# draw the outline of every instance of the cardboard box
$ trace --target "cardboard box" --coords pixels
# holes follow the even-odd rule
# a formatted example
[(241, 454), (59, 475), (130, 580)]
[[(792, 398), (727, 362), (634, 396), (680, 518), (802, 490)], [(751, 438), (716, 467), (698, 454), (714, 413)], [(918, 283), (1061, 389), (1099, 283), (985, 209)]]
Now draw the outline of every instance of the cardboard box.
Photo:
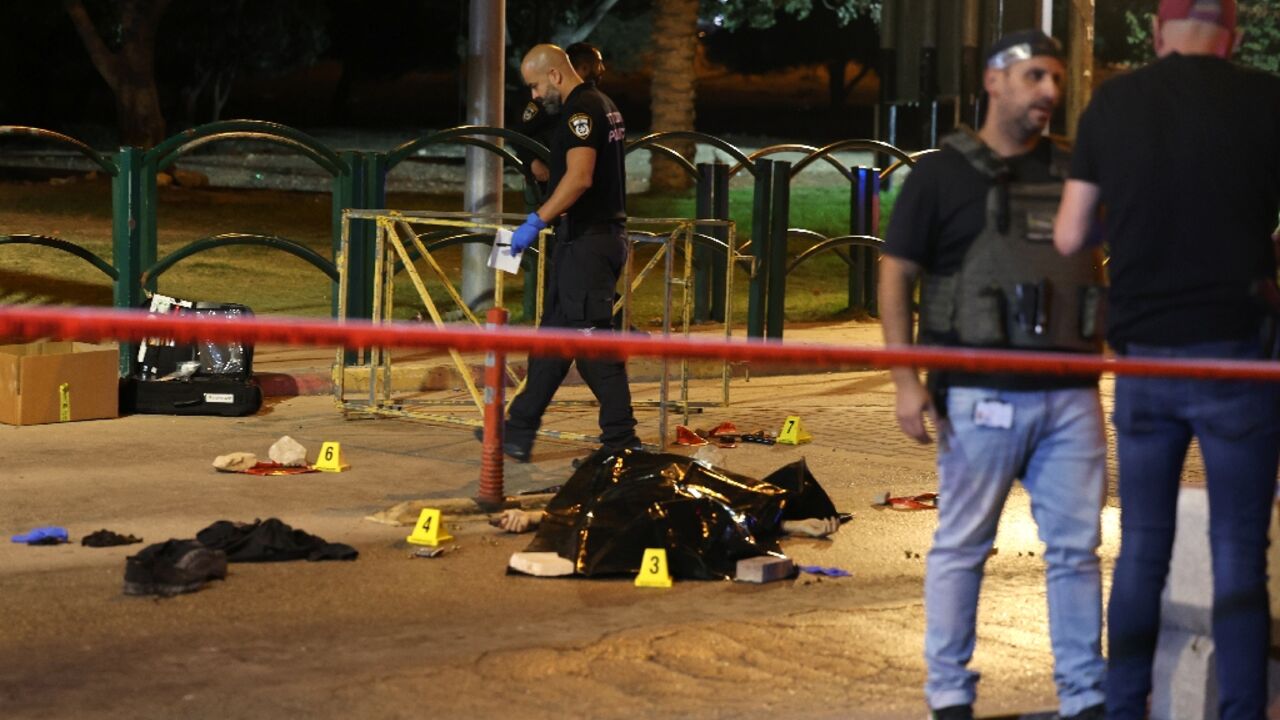
[(38, 341), (33, 343), (0, 346), (0, 422), (16, 425), (26, 425), (118, 417), (119, 363), (117, 347), (73, 342)]

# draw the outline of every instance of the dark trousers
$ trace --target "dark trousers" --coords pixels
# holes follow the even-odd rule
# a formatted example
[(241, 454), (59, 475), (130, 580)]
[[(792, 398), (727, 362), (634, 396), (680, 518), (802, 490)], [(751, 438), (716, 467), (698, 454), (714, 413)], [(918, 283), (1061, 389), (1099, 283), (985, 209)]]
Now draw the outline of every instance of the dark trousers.
[[(612, 307), (616, 294), (616, 285), (627, 253), (624, 229), (620, 226), (587, 233), (568, 241), (557, 240), (552, 256), (551, 273), (542, 326), (576, 329), (586, 332), (609, 332), (612, 324)], [(574, 362), (598, 401), (601, 442), (607, 446), (620, 447), (637, 442), (625, 361), (530, 356), (526, 389), (511, 403), (504, 440), (526, 448), (531, 446), (546, 409)]]
[[(1212, 628), (1219, 690), (1219, 716), (1224, 720), (1265, 717), (1270, 623), (1266, 557), (1280, 445), (1280, 390), (1273, 384), (1232, 381), (1123, 377), (1116, 379), (1114, 422), (1116, 427), (1121, 508), (1121, 547), (1115, 568), (1108, 614), (1109, 657), (1106, 692), (1107, 718), (1144, 718), (1152, 682), (1152, 664), (1160, 627), (1161, 596), (1167, 576), (1174, 539), (1179, 483), (1191, 437), (1198, 438), (1207, 474), (1213, 590)], [(1257, 360), (1263, 355), (1258, 341), (1241, 341), (1174, 347), (1128, 346), (1126, 355), (1157, 358), (1210, 357)]]

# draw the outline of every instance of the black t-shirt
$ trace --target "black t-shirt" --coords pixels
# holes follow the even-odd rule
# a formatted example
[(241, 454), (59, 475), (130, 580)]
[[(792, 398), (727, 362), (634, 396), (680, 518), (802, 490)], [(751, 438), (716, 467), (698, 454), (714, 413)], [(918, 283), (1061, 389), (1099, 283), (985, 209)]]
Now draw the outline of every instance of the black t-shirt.
[(625, 127), (622, 116), (610, 99), (591, 83), (582, 83), (569, 94), (554, 124), (551, 143), (550, 188), (552, 193), (567, 171), (567, 151), (580, 146), (596, 149), (592, 186), (567, 211), (571, 234), (575, 235), (592, 226), (625, 220)]
[[(519, 118), (516, 124), (516, 130), (522, 134), (546, 146), (550, 146), (553, 122), (557, 116), (547, 113), (542, 103), (538, 100), (530, 99), (523, 107)], [(518, 144), (514, 149), (518, 157), (523, 161), (528, 162), (536, 157), (533, 153)]]
[(1100, 186), (1104, 213), (1104, 237), (1109, 246), (1110, 298), (1108, 313), (1108, 340), (1118, 348), (1129, 342), (1162, 345), (1179, 345), (1246, 338), (1256, 333), (1263, 312), (1250, 294), (1254, 281), (1275, 276), (1275, 260), (1270, 238), (1280, 204), (1280, 78), (1237, 66), (1218, 57), (1171, 55), (1101, 85), (1081, 118), (1071, 176)]
[[(913, 262), (930, 274), (948, 275), (958, 271), (965, 255), (986, 223), (986, 198), (994, 182), (982, 174), (956, 149), (945, 147), (939, 151), (921, 157), (904, 183), (895, 203), (883, 250), (885, 254)], [(980, 374), (948, 371), (945, 375), (949, 385), (988, 387), (1011, 390), (1041, 390), (1092, 386), (1096, 381), (1095, 377), (1065, 376), (1042, 376), (1023, 374)], [(1030, 152), (1005, 159), (1014, 181), (1036, 183), (1051, 182), (1052, 141), (1045, 138)]]

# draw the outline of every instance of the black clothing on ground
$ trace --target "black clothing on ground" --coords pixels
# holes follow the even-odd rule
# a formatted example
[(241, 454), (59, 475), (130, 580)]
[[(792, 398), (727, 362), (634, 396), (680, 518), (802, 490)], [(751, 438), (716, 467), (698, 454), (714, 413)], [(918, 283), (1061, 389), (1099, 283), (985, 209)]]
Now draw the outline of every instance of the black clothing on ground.
[(567, 170), (567, 152), (573, 148), (588, 147), (597, 150), (592, 184), (565, 214), (569, 224), (568, 233), (557, 233), (557, 241), (572, 240), (584, 233), (602, 230), (601, 225), (622, 222), (626, 217), (625, 192), (625, 127), (622, 116), (610, 99), (591, 83), (582, 83), (567, 96), (552, 131), (550, 173), (550, 192), (554, 192)]
[[(595, 330), (609, 331), (612, 325), (612, 307), (616, 297), (616, 284), (627, 254), (625, 228), (620, 223), (609, 232), (584, 234), (571, 242), (556, 241), (550, 266), (550, 289), (541, 327), (573, 328), (588, 332)], [(545, 411), (573, 363), (598, 400), (601, 442), (608, 447), (625, 447), (637, 443), (625, 361), (532, 356), (529, 360), (526, 388), (512, 401), (503, 441), (524, 449), (531, 446)]]
[[(926, 273), (944, 275), (957, 272), (972, 244), (986, 224), (987, 198), (994, 182), (978, 171), (961, 153), (949, 146), (920, 158), (901, 188), (886, 235), (884, 253), (919, 265)], [(1013, 391), (1051, 390), (1094, 386), (1097, 378), (1086, 376), (1047, 376), (1007, 373), (934, 372), (929, 373), (931, 386), (985, 387)], [(1025, 154), (1004, 159), (1014, 179), (1029, 183), (1051, 182), (1052, 141), (1043, 138), (1034, 149)]]
[(194, 540), (171, 539), (165, 542), (150, 545), (135, 555), (126, 558), (123, 592), (128, 595), (158, 595), (164, 597), (200, 590), (208, 581), (225, 579), (227, 572), (227, 556), (220, 550), (213, 550)]
[(1124, 213), (1104, 212), (1104, 239), (1109, 245), (1111, 282), (1107, 339), (1120, 350), (1125, 344), (1182, 345), (1256, 337), (1264, 311), (1251, 292), (1254, 282), (1275, 276), (1275, 257), (1270, 237), (1280, 209), (1280, 78), (1241, 67), (1218, 57), (1171, 55), (1101, 84), (1081, 118), (1070, 177), (1099, 185), (1103, 197), (1126, 209)]
[(331, 560), (355, 560), (359, 553), (349, 545), (328, 542), (323, 539), (292, 527), (274, 517), (248, 524), (225, 521), (218, 521), (197, 533), (196, 539), (209, 548), (224, 551), (229, 562), (272, 562), (305, 559), (310, 561)]
[(143, 539), (130, 535), (123, 535), (104, 529), (102, 529), (82, 538), (81, 545), (88, 547), (110, 547), (141, 543)]

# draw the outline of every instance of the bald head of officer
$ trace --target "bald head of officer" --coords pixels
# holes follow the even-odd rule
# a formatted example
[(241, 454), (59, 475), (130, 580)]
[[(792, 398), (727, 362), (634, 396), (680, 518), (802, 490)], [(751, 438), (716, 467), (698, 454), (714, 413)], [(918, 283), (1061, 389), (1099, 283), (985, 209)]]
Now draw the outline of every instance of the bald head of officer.
[(553, 44), (541, 44), (533, 47), (525, 56), (521, 64), (521, 74), (534, 99), (541, 100), (547, 112), (553, 115), (559, 111), (564, 99), (583, 81), (573, 66), (564, 50)]

